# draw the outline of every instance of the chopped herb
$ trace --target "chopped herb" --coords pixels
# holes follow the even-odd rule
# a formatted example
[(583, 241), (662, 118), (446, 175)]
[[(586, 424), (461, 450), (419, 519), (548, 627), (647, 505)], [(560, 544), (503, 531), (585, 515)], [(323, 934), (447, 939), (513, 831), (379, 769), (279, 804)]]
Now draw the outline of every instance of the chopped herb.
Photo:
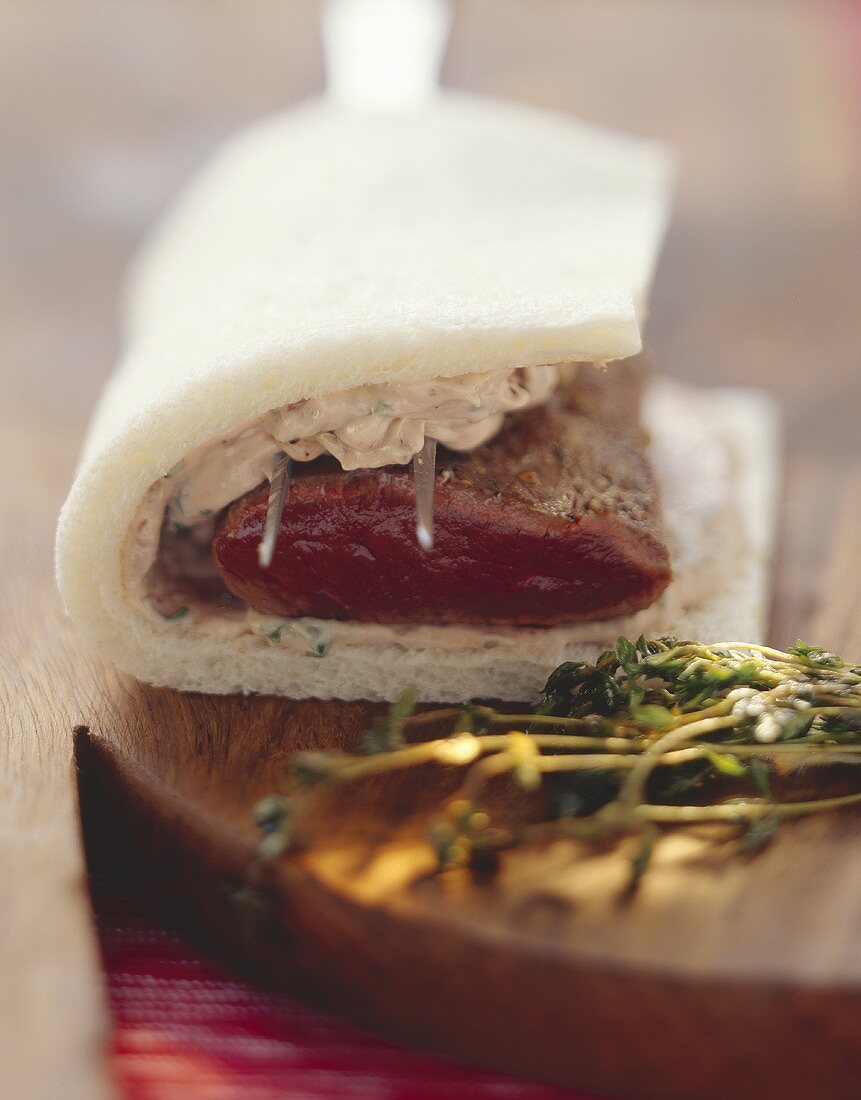
[(314, 658), (321, 659), (327, 655), (332, 645), (332, 639), (325, 634), (322, 628), (311, 622), (296, 622), (292, 624), (292, 631), (305, 641), (308, 646), (307, 655)]
[(183, 606), (173, 612), (165, 617), (167, 621), (177, 621), (183, 618), (187, 615), (189, 610), (187, 606)]

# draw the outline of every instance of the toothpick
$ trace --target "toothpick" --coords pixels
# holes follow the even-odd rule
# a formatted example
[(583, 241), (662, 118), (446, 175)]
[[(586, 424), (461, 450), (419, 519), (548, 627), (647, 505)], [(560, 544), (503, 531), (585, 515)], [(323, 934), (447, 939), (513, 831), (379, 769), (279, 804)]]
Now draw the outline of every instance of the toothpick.
[(281, 452), (276, 460), (271, 478), (264, 531), (263, 536), (258, 546), (258, 558), (261, 568), (266, 569), (270, 567), (274, 554), (286, 497), (290, 484), (291, 460), (288, 454)]

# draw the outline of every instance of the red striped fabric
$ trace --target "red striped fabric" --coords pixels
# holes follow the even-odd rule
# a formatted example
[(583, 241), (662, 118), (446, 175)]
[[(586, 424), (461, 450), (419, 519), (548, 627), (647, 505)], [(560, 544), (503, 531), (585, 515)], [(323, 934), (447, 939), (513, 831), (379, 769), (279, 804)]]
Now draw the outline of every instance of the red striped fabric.
[(231, 976), (179, 936), (160, 925), (132, 901), (97, 882), (94, 897), (109, 996), (115, 1022), (112, 1050), (113, 1068), (124, 1100), (347, 1100), (435, 1100), (463, 1096), (475, 1100), (589, 1100), (582, 1094), (475, 1070), (388, 1043), (287, 998), (263, 992)]

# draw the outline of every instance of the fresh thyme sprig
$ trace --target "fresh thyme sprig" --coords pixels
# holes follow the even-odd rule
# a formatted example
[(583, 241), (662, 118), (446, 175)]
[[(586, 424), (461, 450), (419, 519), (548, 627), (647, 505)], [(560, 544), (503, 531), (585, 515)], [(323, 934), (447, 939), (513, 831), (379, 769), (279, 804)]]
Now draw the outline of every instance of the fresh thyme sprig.
[[(799, 642), (785, 652), (739, 641), (707, 645), (668, 638), (648, 640), (642, 636), (634, 642), (623, 637), (594, 663), (566, 662), (553, 671), (534, 713), (506, 713), (479, 704), (414, 713), (414, 695), (408, 692), (368, 730), (356, 753), (301, 752), (290, 761), (294, 786), (341, 784), (426, 763), (466, 769), (462, 784), (427, 830), (440, 869), (471, 864), (531, 840), (565, 837), (592, 840), (631, 835), (641, 838), (632, 869), (632, 883), (644, 873), (660, 827), (716, 822), (741, 827), (746, 848), (768, 843), (782, 820), (861, 803), (861, 791), (805, 800), (777, 800), (770, 789), (775, 776), (790, 790), (803, 768), (861, 764), (861, 670), (830, 652)], [(504, 774), (526, 792), (545, 790), (543, 819), (520, 826), (494, 821), (486, 806), (486, 786)], [(255, 818), (263, 835), (258, 856), (263, 860), (276, 858), (290, 846), (295, 806), (292, 797), (273, 796), (256, 807)], [(447, 737), (408, 742), (406, 732), (444, 722), (452, 724)], [(679, 803), (692, 790), (705, 802)]]

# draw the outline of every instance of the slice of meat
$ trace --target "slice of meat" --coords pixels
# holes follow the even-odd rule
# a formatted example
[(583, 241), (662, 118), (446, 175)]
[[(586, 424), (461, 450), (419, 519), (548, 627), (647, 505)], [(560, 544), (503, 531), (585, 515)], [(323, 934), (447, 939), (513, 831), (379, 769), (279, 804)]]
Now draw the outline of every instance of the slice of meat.
[(214, 564), (229, 590), (263, 613), (389, 623), (468, 623), (546, 625), (613, 616), (652, 604), (671, 578), (668, 555), (662, 536), (657, 496), (638, 420), (641, 373), (637, 367), (617, 364), (604, 374), (584, 367), (549, 405), (514, 415), (496, 439), (466, 456), (442, 452), (435, 482), (435, 539), (432, 551), (422, 551), (416, 542), (414, 494), (410, 469), (403, 466), (345, 473), (334, 461), (322, 460), (297, 469), (285, 508), (273, 562), (267, 571), (256, 560), (266, 514), (267, 488), (264, 484), (234, 503), (218, 522), (213, 544)]

